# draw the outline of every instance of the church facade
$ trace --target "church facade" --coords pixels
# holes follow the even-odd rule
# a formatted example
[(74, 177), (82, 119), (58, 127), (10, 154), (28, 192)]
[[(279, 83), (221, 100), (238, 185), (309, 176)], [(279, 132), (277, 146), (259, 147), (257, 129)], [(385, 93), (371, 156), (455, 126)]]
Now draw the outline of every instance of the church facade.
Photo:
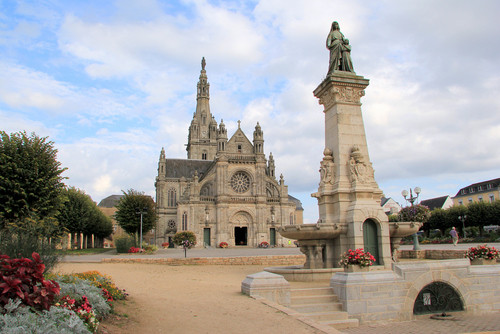
[(187, 159), (177, 159), (167, 158), (164, 148), (161, 151), (158, 166), (158, 173), (155, 184), (158, 213), (158, 223), (156, 233), (157, 243), (170, 242), (175, 233), (181, 231), (193, 231), (197, 238), (197, 247), (203, 246), (218, 247), (222, 241), (231, 246), (241, 246), (258, 247), (262, 242), (266, 242), (271, 246), (288, 246), (292, 244), (277, 233), (279, 226), (302, 223), (302, 209), (300, 201), (288, 195), (288, 188), (282, 175), (278, 179), (275, 174), (275, 163), (271, 152), (267, 159), (264, 152), (264, 134), (258, 122), (255, 128), (251, 142), (239, 126), (235, 133), (229, 138), (223, 120), (218, 125), (210, 110), (209, 99), (209, 85), (205, 68), (205, 60), (202, 58), (202, 68), (197, 86), (197, 99), (196, 110), (189, 128), (187, 148)]

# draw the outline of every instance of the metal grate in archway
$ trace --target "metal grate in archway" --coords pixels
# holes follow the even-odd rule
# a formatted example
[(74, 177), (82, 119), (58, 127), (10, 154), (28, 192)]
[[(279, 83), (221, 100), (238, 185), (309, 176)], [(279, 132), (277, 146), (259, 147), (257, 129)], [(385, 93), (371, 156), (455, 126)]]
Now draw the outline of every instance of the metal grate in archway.
[(457, 291), (450, 285), (444, 282), (432, 282), (424, 287), (417, 296), (414, 305), (413, 313), (417, 315), (422, 314), (440, 313), (456, 311), (463, 311), (464, 309), (462, 299)]

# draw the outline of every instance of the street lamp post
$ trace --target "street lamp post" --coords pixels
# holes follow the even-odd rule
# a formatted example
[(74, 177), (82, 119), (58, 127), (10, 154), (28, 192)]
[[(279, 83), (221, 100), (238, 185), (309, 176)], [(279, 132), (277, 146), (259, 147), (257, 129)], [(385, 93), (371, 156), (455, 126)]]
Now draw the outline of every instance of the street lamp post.
[[(421, 192), (421, 188), (420, 187), (416, 187), (415, 186), (414, 191), (416, 195), (414, 196), (411, 187), (409, 194), (407, 190), (403, 190), (401, 193), (407, 202), (410, 202), (411, 206), (414, 206), (414, 204), (417, 200)], [(413, 234), (413, 250), (420, 250), (420, 248), (418, 240), (418, 230), (417, 233)]]
[(463, 228), (463, 237), (466, 238), (465, 223), (465, 221), (467, 217), (468, 216), (464, 215), (462, 216), (458, 216), (458, 219), (462, 222)]
[(143, 215), (147, 213), (147, 208), (143, 208), (142, 210), (138, 209), (136, 209), (136, 214), (139, 215), (140, 215), (140, 248), (142, 251), (142, 235), (143, 227), (142, 229), (143, 223)]

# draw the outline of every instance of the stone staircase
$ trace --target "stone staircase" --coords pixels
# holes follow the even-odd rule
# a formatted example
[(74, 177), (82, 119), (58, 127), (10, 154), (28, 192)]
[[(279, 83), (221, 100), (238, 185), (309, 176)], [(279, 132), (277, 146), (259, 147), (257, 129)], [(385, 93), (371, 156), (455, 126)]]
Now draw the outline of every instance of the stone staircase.
[(317, 287), (315, 288), (303, 288), (291, 289), (291, 308), (314, 321), (320, 324), (330, 326), (336, 329), (343, 329), (347, 328), (358, 327), (359, 323), (358, 319), (348, 319), (348, 313), (342, 310), (342, 304), (338, 301), (338, 297), (333, 293), (333, 289), (329, 287)]

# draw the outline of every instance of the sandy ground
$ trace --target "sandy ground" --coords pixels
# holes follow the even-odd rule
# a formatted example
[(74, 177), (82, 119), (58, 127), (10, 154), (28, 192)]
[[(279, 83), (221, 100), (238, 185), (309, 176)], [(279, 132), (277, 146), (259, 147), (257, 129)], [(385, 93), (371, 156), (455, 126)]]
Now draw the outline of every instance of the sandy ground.
[(173, 266), (145, 264), (73, 263), (61, 263), (56, 271), (67, 273), (95, 270), (111, 276), (119, 288), (123, 288), (130, 294), (128, 302), (123, 306), (118, 306), (117, 310), (118, 314), (126, 314), (127, 318), (110, 322), (104, 325), (106, 333), (236, 333), (240, 334), (251, 333), (321, 333), (303, 323), (241, 293), (241, 283), (246, 275), (263, 271), (263, 266)]

